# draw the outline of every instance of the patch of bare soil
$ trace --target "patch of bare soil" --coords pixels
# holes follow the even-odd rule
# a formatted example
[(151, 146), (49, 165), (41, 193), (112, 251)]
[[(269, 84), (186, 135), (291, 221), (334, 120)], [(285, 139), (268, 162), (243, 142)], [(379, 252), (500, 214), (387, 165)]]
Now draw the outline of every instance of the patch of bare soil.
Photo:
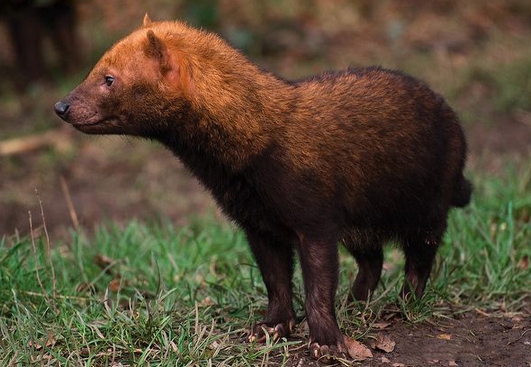
[[(370, 367), (415, 367), (419, 366), (476, 367), (522, 367), (531, 365), (531, 318), (528, 312), (520, 314), (491, 315), (481, 312), (470, 312), (463, 314), (458, 318), (449, 318), (415, 324), (408, 323), (399, 318), (377, 323), (382, 329), (372, 331), (362, 342), (370, 348), (373, 356), (353, 363), (355, 365)], [(287, 366), (322, 366), (322, 364), (311, 359), (306, 347), (300, 347), (292, 355)], [(342, 365), (339, 361), (336, 365)]]
[(529, 366), (531, 362), (531, 318), (522, 316), (504, 317), (487, 317), (473, 313), (468, 313), (460, 319), (441, 320), (435, 324), (424, 323), (416, 325), (410, 325), (403, 322), (397, 322), (393, 324), (384, 332), (397, 342), (394, 351), (389, 353), (375, 351), (373, 361), (363, 365), (372, 366), (392, 365), (397, 366), (465, 366), (469, 367), (484, 366)]
[(140, 141), (114, 137), (94, 138), (62, 130), (56, 132), (69, 142), (66, 154), (52, 151), (40, 150), (0, 159), (0, 169), (4, 174), (0, 179), (0, 201), (3, 207), (0, 211), (0, 235), (12, 236), (15, 232), (24, 235), (30, 234), (30, 215), (34, 232), (44, 226), (52, 237), (64, 238), (70, 228), (80, 226), (90, 231), (97, 227), (110, 222), (125, 223), (134, 219), (150, 222), (169, 217), (178, 226), (186, 224), (190, 216), (199, 216), (215, 212), (212, 200), (199, 184), (173, 155), (161, 147)]

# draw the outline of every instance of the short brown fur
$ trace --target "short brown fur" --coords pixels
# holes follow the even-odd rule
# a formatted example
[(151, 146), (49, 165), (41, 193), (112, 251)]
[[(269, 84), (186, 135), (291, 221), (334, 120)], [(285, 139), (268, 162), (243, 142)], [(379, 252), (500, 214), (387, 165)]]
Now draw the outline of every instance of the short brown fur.
[(189, 27), (179, 22), (152, 22), (146, 16), (144, 26), (117, 43), (106, 53), (83, 82), (54, 108), (60, 116), (83, 132), (95, 134), (125, 134), (158, 140), (175, 153), (213, 195), (221, 207), (245, 232), (267, 288), (269, 301), (267, 318), (253, 329), (250, 340), (265, 340), (264, 329), (278, 337), (289, 335), (295, 323), (292, 301), (292, 279), (294, 252), (299, 254), (305, 284), (306, 306), (313, 356), (344, 353), (345, 345), (337, 324), (334, 307), (338, 273), (337, 243), (341, 241), (357, 260), (360, 269), (352, 288), (353, 297), (364, 300), (376, 289), (381, 273), (383, 244), (391, 240), (400, 242), (406, 256), (404, 296), (423, 294), (437, 248), (445, 230), (449, 208), (465, 206), (470, 201), (471, 187), (463, 175), (467, 145), (457, 117), (441, 96), (433, 92), (423, 83), (399, 72), (375, 68), (352, 69), (324, 74), (296, 82), (289, 82), (260, 69), (218, 36)]

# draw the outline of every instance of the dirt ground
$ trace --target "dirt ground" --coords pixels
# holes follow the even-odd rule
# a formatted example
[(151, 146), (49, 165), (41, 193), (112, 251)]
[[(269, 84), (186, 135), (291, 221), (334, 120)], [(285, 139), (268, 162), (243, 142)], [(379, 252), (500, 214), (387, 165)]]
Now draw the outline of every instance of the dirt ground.
[[(467, 366), (471, 367), (482, 366), (529, 366), (531, 362), (531, 319), (522, 315), (489, 316), (481, 313), (471, 312), (458, 319), (439, 320), (436, 324), (423, 323), (418, 325), (411, 325), (401, 322), (394, 323), (385, 333), (397, 342), (395, 349), (392, 353), (377, 352), (367, 366), (379, 366), (387, 364), (394, 366), (450, 366)], [(391, 362), (384, 363), (387, 359)]]
[[(531, 365), (531, 318), (522, 314), (489, 314), (479, 311), (474, 311), (463, 314), (456, 318), (440, 319), (433, 322), (425, 322), (418, 324), (410, 324), (397, 317), (388, 318), (383, 322), (379, 322), (383, 327), (370, 333), (364, 340), (364, 344), (371, 347), (372, 357), (353, 363), (357, 365), (371, 367), (441, 366), (492, 367), (523, 367)], [(323, 365), (310, 359), (305, 346), (294, 352), (288, 363), (289, 366), (316, 366)], [(386, 340), (384, 347), (387, 352), (373, 345), (378, 345), (377, 340)]]

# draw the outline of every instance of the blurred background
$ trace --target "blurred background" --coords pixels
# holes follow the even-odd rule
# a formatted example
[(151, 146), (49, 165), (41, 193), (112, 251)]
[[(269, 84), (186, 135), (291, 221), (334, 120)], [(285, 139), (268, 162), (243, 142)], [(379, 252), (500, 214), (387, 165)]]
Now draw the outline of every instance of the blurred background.
[(73, 227), (81, 226), (89, 230), (110, 220), (121, 223), (134, 219), (151, 221), (168, 218), (177, 225), (185, 224), (190, 216), (219, 215), (209, 197), (173, 156), (156, 144), (123, 137), (103, 137), (85, 136), (62, 123), (53, 113), (53, 104), (79, 83), (107, 48), (141, 24), (146, 11), (154, 21), (177, 19), (219, 33), (261, 66), (289, 79), (305, 77), (329, 69), (375, 65), (402, 70), (424, 80), (445, 97), (461, 116), (470, 145), (469, 172), (496, 175), (508, 166), (528, 165), (531, 149), (531, 2), (527, 0), (274, 0), (151, 0), (82, 0), (1, 0), (0, 5), (0, 235), (15, 236), (46, 228), (51, 236), (63, 236)]

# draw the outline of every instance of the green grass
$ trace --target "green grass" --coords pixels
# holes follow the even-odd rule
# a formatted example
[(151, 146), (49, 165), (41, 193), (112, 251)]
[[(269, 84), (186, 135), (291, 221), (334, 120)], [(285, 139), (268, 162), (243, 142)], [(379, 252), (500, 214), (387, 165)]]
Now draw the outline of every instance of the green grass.
[[(142, 365), (170, 366), (215, 365), (238, 366), (283, 364), (290, 355), (305, 350), (306, 332), (301, 330), (299, 339), (257, 345), (245, 343), (246, 330), (263, 316), (267, 301), (265, 289), (241, 232), (229, 226), (209, 221), (198, 221), (188, 227), (174, 228), (170, 223), (156, 224), (130, 223), (124, 228), (112, 225), (100, 229), (91, 238), (78, 231), (66, 243), (49, 243), (45, 235), (38, 238), (4, 238), (0, 244), (0, 365), (72, 365), (79, 366)], [(402, 282), (402, 259), (393, 247), (387, 247), (386, 262), (389, 266), (371, 303), (352, 305), (346, 302), (348, 286), (356, 271), (354, 261), (342, 251), (340, 287), (337, 298), (339, 322), (347, 334), (361, 338), (389, 304), (396, 304), (397, 313), (410, 322), (420, 322), (441, 314), (477, 308), (490, 312), (497, 310), (519, 311), (527, 294), (531, 270), (527, 263), (531, 253), (528, 241), (531, 236), (529, 217), (531, 209), (531, 167), (509, 170), (503, 178), (475, 177), (476, 190), (472, 205), (465, 209), (452, 212), (445, 242), (439, 253), (432, 280), (424, 297), (409, 304), (400, 301), (398, 295)], [(297, 270), (295, 307), (298, 315), (303, 315), (301, 273)]]
[(476, 179), (475, 198), (470, 208), (464, 211), (456, 211), (451, 217), (446, 244), (440, 253), (442, 261), (436, 287), (443, 288), (447, 282), (447, 296), (458, 304), (480, 305), (488, 308), (507, 307), (516, 311), (521, 305), (521, 300), (528, 295), (531, 272), (527, 262), (531, 255), (529, 240), (531, 236), (531, 166), (518, 168), (507, 168), (507, 174), (502, 177), (483, 177)]
[(242, 234), (230, 227), (213, 224), (192, 226), (176, 230), (169, 226), (148, 226), (132, 222), (125, 228), (111, 227), (100, 230), (92, 241), (73, 233), (72, 241), (49, 250), (46, 239), (3, 240), (0, 252), (0, 289), (1, 309), (0, 328), (2, 335), (0, 365), (42, 363), (66, 365), (110, 365), (118, 360), (125, 365), (185, 365), (206, 364), (209, 360), (216, 364), (237, 365), (260, 364), (269, 357), (269, 350), (282, 350), (288, 343), (249, 345), (240, 342), (245, 336), (245, 327), (249, 327), (266, 302), (265, 289), (249, 254)]

